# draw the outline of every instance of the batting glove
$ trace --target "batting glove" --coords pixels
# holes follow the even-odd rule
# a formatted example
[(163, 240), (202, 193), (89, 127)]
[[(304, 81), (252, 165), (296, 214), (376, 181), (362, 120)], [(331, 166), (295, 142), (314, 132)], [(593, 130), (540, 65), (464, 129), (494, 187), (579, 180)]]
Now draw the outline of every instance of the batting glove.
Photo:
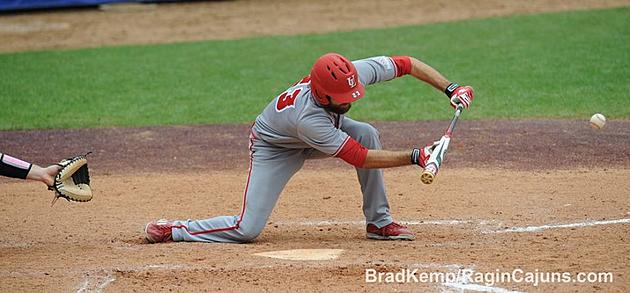
[(414, 164), (418, 165), (423, 168), (425, 167), (428, 160), (431, 154), (436, 147), (439, 143), (439, 141), (436, 141), (429, 145), (428, 145), (421, 149), (415, 148), (412, 150), (411, 157), (411, 163)]
[(463, 87), (456, 83), (451, 83), (445, 90), (445, 94), (449, 97), (450, 101), (452, 107), (456, 109), (458, 104), (462, 104), (464, 108), (468, 109), (473, 100), (474, 96), (474, 92), (472, 87), (468, 86)]

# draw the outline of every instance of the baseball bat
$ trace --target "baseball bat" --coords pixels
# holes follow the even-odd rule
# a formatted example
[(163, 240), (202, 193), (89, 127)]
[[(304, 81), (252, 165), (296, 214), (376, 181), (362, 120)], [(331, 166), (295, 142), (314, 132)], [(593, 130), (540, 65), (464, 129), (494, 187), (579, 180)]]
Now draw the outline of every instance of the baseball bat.
[(434, 180), (442, 164), (450, 142), (452, 134), (463, 109), (463, 104), (458, 104), (457, 108), (448, 128), (445, 133), (441, 138), (438, 144), (430, 156), (428, 161), (421, 176), (421, 181), (425, 184), (431, 184)]

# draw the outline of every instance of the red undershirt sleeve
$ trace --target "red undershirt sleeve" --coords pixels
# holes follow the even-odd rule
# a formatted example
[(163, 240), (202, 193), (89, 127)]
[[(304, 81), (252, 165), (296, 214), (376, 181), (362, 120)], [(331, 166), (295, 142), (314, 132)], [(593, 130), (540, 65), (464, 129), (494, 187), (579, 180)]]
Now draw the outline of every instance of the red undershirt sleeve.
[(400, 77), (407, 74), (411, 73), (411, 60), (409, 56), (392, 56), (391, 58), (394, 62), (396, 66), (396, 77)]
[(347, 140), (344, 143), (339, 150), (334, 156), (340, 158), (346, 162), (356, 167), (361, 168), (364, 164), (368, 153), (368, 149), (363, 146), (353, 138), (348, 136)]

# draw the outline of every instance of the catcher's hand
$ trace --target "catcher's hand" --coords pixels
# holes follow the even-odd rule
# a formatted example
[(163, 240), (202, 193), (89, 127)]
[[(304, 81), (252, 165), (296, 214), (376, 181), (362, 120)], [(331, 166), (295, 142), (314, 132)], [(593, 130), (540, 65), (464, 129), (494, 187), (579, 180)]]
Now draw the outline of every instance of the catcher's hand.
[(61, 168), (59, 172), (54, 179), (54, 184), (47, 189), (55, 191), (55, 196), (52, 202), (51, 207), (55, 203), (58, 198), (62, 197), (69, 201), (86, 202), (91, 200), (93, 196), (90, 185), (89, 171), (88, 169), (86, 156), (91, 153), (87, 153), (86, 155), (82, 155), (60, 161), (58, 164)]

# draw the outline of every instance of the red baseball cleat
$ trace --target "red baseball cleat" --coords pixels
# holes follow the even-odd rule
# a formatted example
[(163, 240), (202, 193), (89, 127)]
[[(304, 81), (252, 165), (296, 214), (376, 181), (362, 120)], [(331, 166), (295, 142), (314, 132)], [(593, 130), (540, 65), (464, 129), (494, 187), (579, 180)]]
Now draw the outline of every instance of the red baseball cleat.
[(168, 242), (173, 241), (172, 236), (172, 231), (173, 223), (166, 220), (162, 219), (161, 220), (149, 222), (145, 228), (145, 237), (148, 242), (151, 243)]
[(393, 221), (392, 223), (383, 227), (379, 229), (373, 224), (368, 224), (366, 228), (367, 232), (367, 238), (371, 239), (386, 240), (415, 240), (415, 234), (409, 230), (406, 226), (401, 225)]

